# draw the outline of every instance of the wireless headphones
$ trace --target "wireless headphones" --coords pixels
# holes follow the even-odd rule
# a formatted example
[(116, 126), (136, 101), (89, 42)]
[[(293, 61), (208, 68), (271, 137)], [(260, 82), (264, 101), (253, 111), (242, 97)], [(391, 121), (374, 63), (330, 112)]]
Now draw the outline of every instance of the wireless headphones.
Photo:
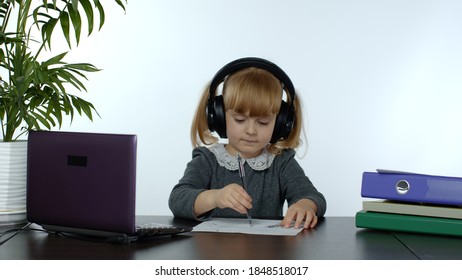
[(221, 138), (227, 138), (226, 129), (225, 109), (222, 95), (216, 96), (217, 87), (224, 81), (227, 76), (245, 68), (254, 67), (268, 71), (280, 81), (284, 90), (290, 97), (290, 103), (288, 104), (282, 99), (280, 110), (277, 116), (273, 133), (270, 143), (274, 143), (281, 139), (286, 139), (289, 135), (294, 125), (295, 117), (294, 111), (295, 89), (290, 79), (286, 73), (274, 63), (264, 59), (252, 57), (248, 57), (235, 60), (227, 64), (216, 73), (211, 82), (209, 92), (209, 97), (207, 103), (207, 107), (206, 111), (209, 130), (212, 132), (216, 131)]

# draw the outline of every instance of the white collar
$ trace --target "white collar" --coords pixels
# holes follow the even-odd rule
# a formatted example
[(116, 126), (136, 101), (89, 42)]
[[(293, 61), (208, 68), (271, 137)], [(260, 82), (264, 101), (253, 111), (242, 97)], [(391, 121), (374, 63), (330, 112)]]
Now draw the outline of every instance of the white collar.
[[(221, 143), (218, 143), (213, 145), (208, 148), (215, 156), (217, 160), (219, 165), (231, 171), (238, 170), (238, 164), (237, 157), (233, 156), (225, 149), (225, 145)], [(247, 162), (249, 166), (253, 169), (257, 171), (261, 171), (266, 169), (271, 166), (274, 159), (275, 155), (271, 153), (265, 148), (260, 155), (256, 157), (247, 159), (242, 159), (243, 163)]]

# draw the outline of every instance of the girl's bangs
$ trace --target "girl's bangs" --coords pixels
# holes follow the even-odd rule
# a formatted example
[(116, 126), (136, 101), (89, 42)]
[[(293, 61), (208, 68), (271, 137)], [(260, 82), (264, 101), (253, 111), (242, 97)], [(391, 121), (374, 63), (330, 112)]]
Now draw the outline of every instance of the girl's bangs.
[(238, 75), (240, 72), (230, 77), (223, 89), (223, 96), (226, 109), (231, 109), (238, 113), (247, 114), (252, 117), (257, 117), (273, 115), (278, 113), (281, 105), (282, 97), (282, 87), (278, 79), (268, 72), (260, 69), (253, 69), (249, 72), (244, 70), (242, 75)]

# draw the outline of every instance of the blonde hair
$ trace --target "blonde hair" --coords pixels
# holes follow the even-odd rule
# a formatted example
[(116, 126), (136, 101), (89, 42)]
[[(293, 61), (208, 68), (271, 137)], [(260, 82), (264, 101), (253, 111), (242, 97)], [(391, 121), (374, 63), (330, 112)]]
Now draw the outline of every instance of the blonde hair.
[[(228, 76), (224, 81), (222, 91), (224, 106), (225, 110), (231, 109), (239, 113), (247, 113), (252, 117), (268, 116), (279, 112), (281, 105), (283, 88), (280, 81), (269, 72), (265, 70), (253, 67), (249, 67), (236, 72)], [(206, 110), (210, 87), (210, 83), (205, 87), (195, 113), (191, 128), (191, 140), (193, 147), (207, 145), (211, 145), (219, 141), (219, 137), (215, 136), (210, 130), (208, 126)], [(294, 149), (301, 145), (300, 137), (302, 128), (302, 114), (299, 98), (295, 98), (294, 102), (294, 125), (287, 139), (281, 139), (274, 143), (269, 145), (268, 150), (275, 154), (279, 154), (282, 150), (292, 148)], [(286, 103), (291, 103), (290, 95), (286, 93), (287, 97)]]

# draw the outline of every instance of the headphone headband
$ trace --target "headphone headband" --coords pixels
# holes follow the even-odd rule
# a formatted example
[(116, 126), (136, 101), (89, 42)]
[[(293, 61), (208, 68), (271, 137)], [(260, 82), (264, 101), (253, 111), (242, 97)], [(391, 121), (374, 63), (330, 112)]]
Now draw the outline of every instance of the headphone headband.
[(267, 60), (261, 58), (251, 57), (244, 58), (238, 59), (227, 64), (218, 71), (213, 78), (210, 87), (210, 92), (209, 101), (212, 99), (219, 84), (224, 81), (227, 76), (245, 68), (254, 67), (259, 68), (265, 70), (269, 72), (278, 79), (282, 83), (283, 87), (290, 96), (291, 101), (293, 102), (295, 95), (295, 90), (291, 80), (285, 72), (279, 67), (275, 64)]

